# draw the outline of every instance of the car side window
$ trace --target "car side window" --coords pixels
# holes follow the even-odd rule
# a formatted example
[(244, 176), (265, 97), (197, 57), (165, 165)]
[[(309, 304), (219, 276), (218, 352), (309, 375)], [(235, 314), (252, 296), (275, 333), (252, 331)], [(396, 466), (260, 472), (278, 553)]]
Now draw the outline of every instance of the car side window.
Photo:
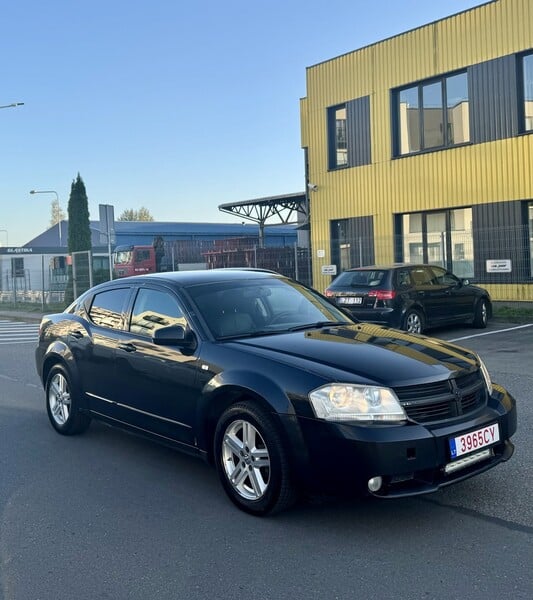
[(411, 270), (411, 277), (415, 286), (418, 287), (423, 287), (427, 286), (432, 285), (432, 281), (433, 277), (431, 272), (427, 269), (423, 267), (416, 267)]
[(98, 326), (116, 329), (123, 329), (124, 325), (124, 313), (127, 300), (130, 292), (130, 288), (116, 288), (97, 293), (94, 297), (89, 310), (89, 318)]
[(452, 274), (441, 268), (437, 267), (431, 267), (435, 277), (436, 282), (438, 285), (449, 286), (457, 285), (459, 280)]
[(164, 291), (147, 288), (141, 288), (138, 292), (134, 304), (129, 328), (131, 332), (152, 337), (154, 332), (160, 328), (175, 325), (181, 325), (186, 327), (187, 323), (185, 316), (176, 299), (170, 294)]
[(401, 269), (397, 271), (397, 283), (398, 287), (408, 287), (412, 285), (410, 274), (408, 269)]

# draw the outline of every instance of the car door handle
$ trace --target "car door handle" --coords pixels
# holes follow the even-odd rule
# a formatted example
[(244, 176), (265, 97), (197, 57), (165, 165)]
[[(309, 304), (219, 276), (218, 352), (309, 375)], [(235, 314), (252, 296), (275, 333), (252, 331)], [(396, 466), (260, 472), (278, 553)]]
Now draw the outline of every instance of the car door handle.
[(83, 337), (83, 332), (78, 330), (76, 330), (71, 332), (70, 333), (71, 337), (72, 337), (76, 339), (82, 339)]
[(129, 343), (120, 343), (119, 345), (118, 343), (118, 348), (127, 352), (134, 352), (136, 351), (136, 347), (133, 344)]

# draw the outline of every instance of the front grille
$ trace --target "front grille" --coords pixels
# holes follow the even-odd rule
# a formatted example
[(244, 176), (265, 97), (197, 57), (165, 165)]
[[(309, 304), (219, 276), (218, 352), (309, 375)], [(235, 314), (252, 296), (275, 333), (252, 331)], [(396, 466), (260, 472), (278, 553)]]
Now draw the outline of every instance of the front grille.
[(409, 418), (420, 423), (438, 422), (470, 414), (486, 404), (486, 394), (484, 380), (479, 370), (472, 373), (443, 381), (415, 386), (396, 387), (394, 390)]

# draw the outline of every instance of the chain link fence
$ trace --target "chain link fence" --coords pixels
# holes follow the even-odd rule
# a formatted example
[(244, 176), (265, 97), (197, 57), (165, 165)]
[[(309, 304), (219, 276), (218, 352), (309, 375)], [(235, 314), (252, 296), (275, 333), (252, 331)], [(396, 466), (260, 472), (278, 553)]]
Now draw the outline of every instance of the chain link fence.
[(404, 262), (413, 264), (426, 263), (442, 266), (459, 276), (484, 284), (508, 283), (513, 284), (533, 282), (533, 237), (527, 226), (483, 229), (475, 231), (425, 232), (421, 231), (383, 238), (366, 236), (334, 238), (330, 241), (315, 242), (315, 246), (330, 249), (329, 260), (341, 271), (351, 268), (366, 265)]
[[(13, 258), (0, 254), (0, 303), (15, 308), (22, 304), (34, 304), (44, 309), (65, 307), (76, 297), (92, 286), (110, 279), (108, 256), (94, 255), (88, 251), (65, 256), (36, 255)], [(297, 245), (273, 247), (259, 247), (256, 238), (243, 240), (227, 240), (209, 241), (165, 242), (162, 254), (157, 261), (157, 270), (164, 271), (242, 267), (272, 270), (306, 283), (311, 284), (311, 266), (309, 249)]]
[[(414, 232), (391, 237), (352, 236), (320, 241), (314, 240), (312, 250), (298, 245), (261, 247), (255, 238), (210, 241), (194, 240), (166, 242), (158, 250), (157, 270), (164, 271), (223, 268), (256, 268), (276, 271), (322, 290), (331, 280), (334, 274), (353, 267), (399, 262), (436, 264), (448, 269), (458, 276), (488, 287), (496, 300), (533, 301), (533, 233), (526, 227), (484, 229), (473, 231), (441, 232)], [(33, 303), (42, 307), (63, 307), (88, 288), (110, 278), (108, 257), (87, 252), (80, 252), (67, 256), (38, 255), (19, 257), (0, 255), (0, 303), (15, 306), (22, 303)]]

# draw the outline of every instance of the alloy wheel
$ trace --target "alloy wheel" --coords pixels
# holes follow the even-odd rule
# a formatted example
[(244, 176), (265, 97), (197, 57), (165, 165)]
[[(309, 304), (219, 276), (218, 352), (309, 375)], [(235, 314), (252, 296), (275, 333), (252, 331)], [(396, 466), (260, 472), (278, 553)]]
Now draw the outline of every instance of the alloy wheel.
[(225, 473), (229, 482), (235, 491), (246, 500), (258, 500), (263, 497), (268, 487), (270, 480), (271, 469), (269, 453), (264, 440), (259, 431), (249, 422), (245, 420), (237, 420), (229, 424), (224, 434), (222, 446), (222, 460)]
[(55, 422), (60, 426), (65, 425), (69, 418), (71, 413), (71, 401), (70, 392), (67, 380), (62, 374), (58, 372), (53, 377), (50, 383), (48, 394), (48, 401), (51, 414)]
[(406, 318), (406, 331), (410, 333), (421, 333), (422, 329), (422, 323), (421, 318), (418, 313), (414, 312), (410, 312)]

